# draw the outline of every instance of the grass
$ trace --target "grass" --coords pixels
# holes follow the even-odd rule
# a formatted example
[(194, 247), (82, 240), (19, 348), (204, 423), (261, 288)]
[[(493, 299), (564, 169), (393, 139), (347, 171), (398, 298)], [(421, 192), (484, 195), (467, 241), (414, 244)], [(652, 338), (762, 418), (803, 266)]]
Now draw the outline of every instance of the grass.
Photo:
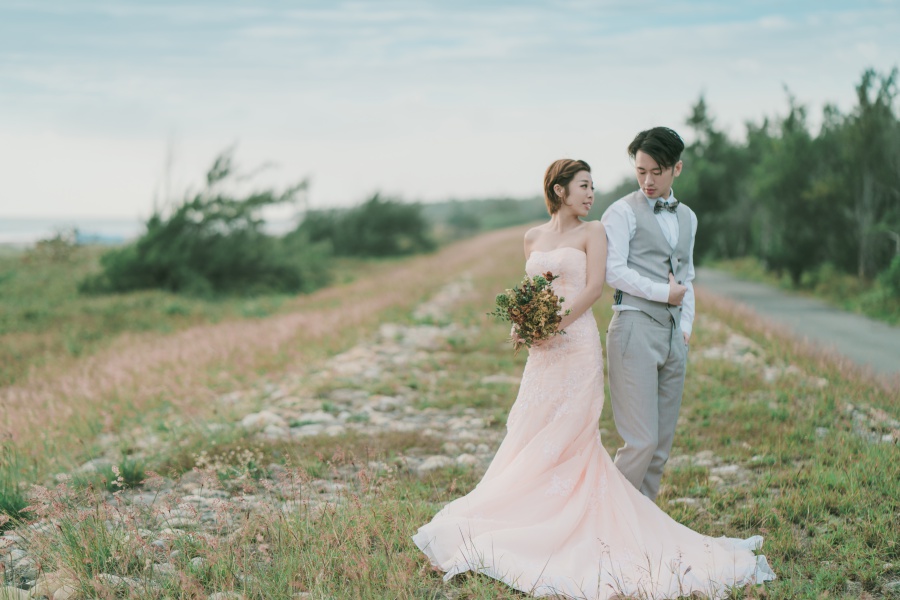
[(12, 525), (10, 519), (20, 519), (25, 517), (25, 509), (29, 505), (24, 486), (34, 475), (23, 461), (19, 452), (9, 444), (0, 442), (0, 532)]
[(774, 285), (786, 290), (814, 296), (836, 307), (853, 312), (894, 325), (900, 324), (900, 298), (890, 292), (878, 281), (866, 281), (852, 275), (841, 272), (827, 264), (804, 274), (796, 286), (787, 274), (778, 274), (767, 271), (762, 263), (756, 258), (746, 257), (738, 259), (714, 261), (707, 266), (729, 272), (743, 279)]
[[(161, 442), (137, 491), (151, 492), (185, 476), (218, 499), (216, 528), (158, 533), (162, 508), (127, 503), (130, 485), (111, 494), (101, 487), (69, 484), (40, 490), (30, 499), (38, 516), (52, 517), (59, 528), (32, 528), (28, 542), (47, 573), (58, 573), (85, 597), (204, 598), (213, 592), (235, 591), (247, 598), (511, 599), (524, 597), (487, 577), (459, 576), (446, 585), (408, 538), (444, 504), (471, 489), (480, 480), (480, 469), (452, 466), (422, 476), (406, 465), (412, 457), (440, 454), (443, 437), (423, 430), (307, 437), (292, 441), (260, 440), (235, 427), (209, 429), (204, 422), (232, 423), (240, 413), (274, 404), (265, 382), (286, 378), (313, 409), (334, 413), (343, 409), (331, 394), (351, 386), (370, 394), (414, 394), (413, 409), (455, 416), (474, 411), (493, 430), (501, 430), (518, 386), (504, 381), (481, 383), (488, 376), (518, 377), (526, 356), (513, 357), (502, 327), (483, 317), (496, 291), (521, 278), (520, 229), (467, 241), (438, 255), (396, 262), (375, 277), (361, 277), (308, 299), (318, 321), (340, 314), (318, 337), (301, 328), (271, 339), (287, 322), (276, 314), (239, 327), (225, 323), (184, 334), (118, 341), (117, 352), (78, 359), (81, 365), (122, 355), (150, 357), (153, 367), (134, 379), (135, 388), (162, 381), (154, 395), (140, 396), (142, 417), (117, 412), (122, 387), (95, 387), (96, 397), (66, 396), (80, 413), (117, 415), (95, 428), (94, 436), (115, 435), (137, 425), (156, 432)], [(761, 589), (734, 590), (730, 598), (889, 598), (888, 584), (900, 579), (900, 453), (897, 442), (872, 442), (891, 435), (900, 412), (900, 391), (869, 378), (865, 372), (785, 337), (732, 304), (698, 291), (698, 313), (679, 428), (658, 504), (681, 523), (713, 536), (765, 536), (764, 552), (780, 578)], [(402, 364), (371, 381), (319, 377), (317, 372), (334, 354), (370, 337), (383, 322), (412, 323), (411, 308), (447, 281), (467, 272), (474, 289), (450, 308), (449, 318), (471, 333), (452, 338), (414, 364)], [(62, 414), (55, 443), (85, 459), (99, 446), (87, 436), (81, 444), (68, 441), (83, 428)], [(175, 362), (156, 358), (207, 335), (230, 351), (206, 354), (208, 345), (190, 346)], [(619, 444), (607, 401), (600, 422), (604, 446), (612, 453)], [(737, 335), (750, 341), (743, 355), (723, 358), (710, 350), (724, 348)], [(225, 409), (210, 400), (235, 389), (242, 393), (234, 409)], [(602, 333), (610, 314), (608, 292), (594, 310)], [(24, 482), (53, 472), (46, 463), (33, 472), (9, 471)], [(10, 441), (25, 456), (40, 444), (21, 436)], [(153, 573), (162, 562), (172, 571), (164, 578)], [(241, 352), (233, 338), (251, 347)]]
[[(92, 295), (80, 294), (77, 290), (78, 281), (99, 270), (99, 258), (106, 249), (87, 246), (69, 246), (61, 253), (51, 255), (36, 251), (9, 251), (0, 255), (0, 387), (21, 383), (33, 372), (47, 369), (56, 371), (70, 366), (111, 346), (120, 337), (130, 335), (170, 334), (198, 326), (227, 322), (263, 319), (270, 316), (294, 312), (306, 304), (304, 297), (277, 294), (249, 297), (224, 297), (212, 299), (180, 295), (159, 291), (145, 291), (126, 294)], [(397, 259), (367, 259), (338, 258), (333, 260), (333, 278), (336, 285), (350, 284), (363, 274), (370, 275), (386, 271), (398, 263)]]
[[(29, 354), (27, 372), (15, 375), (13, 384), (0, 387), (0, 402), (6, 409), (0, 416), (0, 433), (9, 436), (24, 455), (40, 463), (40, 472), (70, 468), (73, 461), (95, 452), (88, 441), (108, 431), (124, 431), (135, 425), (161, 423), (170, 429), (178, 429), (178, 423), (228, 417), (228, 411), (213, 401), (220, 393), (253, 385), (262, 378), (317, 361), (349, 345), (384, 319), (409, 318), (409, 310), (443, 282), (445, 276), (465, 270), (477, 257), (481, 248), (477, 245), (453, 246), (433, 255), (372, 263), (363, 270), (361, 262), (347, 263), (342, 284), (285, 301), (278, 313), (265, 318), (226, 318), (214, 323), (211, 316), (185, 323), (169, 332), (108, 331), (92, 350), (79, 356), (55, 355), (45, 358)], [(60, 313), (76, 320), (88, 299), (74, 297), (69, 300), (79, 308), (60, 308)], [(59, 336), (55, 322), (46, 321), (40, 336)], [(117, 300), (123, 303), (135, 303), (146, 294), (131, 294)], [(485, 241), (511, 235), (507, 232), (485, 236)], [(2, 338), (16, 348), (17, 335)], [(65, 295), (58, 296), (59, 304), (66, 304)], [(444, 272), (436, 270), (434, 264), (441, 264)]]

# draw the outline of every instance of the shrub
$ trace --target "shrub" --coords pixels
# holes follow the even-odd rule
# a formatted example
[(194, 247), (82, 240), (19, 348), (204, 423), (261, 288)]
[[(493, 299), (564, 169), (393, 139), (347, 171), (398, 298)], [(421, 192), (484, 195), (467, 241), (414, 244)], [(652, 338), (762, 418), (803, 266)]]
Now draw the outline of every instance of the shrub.
[(293, 235), (306, 236), (311, 242), (329, 242), (335, 254), (346, 256), (391, 256), (411, 254), (434, 249), (435, 245), (429, 234), (428, 224), (422, 215), (420, 205), (403, 203), (390, 199), (384, 200), (377, 194), (363, 204), (348, 210), (309, 211)]
[(305, 237), (296, 235), (285, 238), (276, 238), (264, 233), (260, 211), (268, 206), (294, 202), (307, 183), (303, 181), (278, 194), (270, 190), (254, 193), (244, 198), (234, 198), (220, 191), (221, 184), (235, 174), (230, 150), (218, 157), (207, 175), (207, 187), (192, 198), (187, 198), (166, 216), (157, 211), (147, 220), (145, 233), (134, 243), (107, 253), (101, 258), (102, 272), (82, 280), (79, 289), (85, 292), (121, 292), (143, 289), (159, 289), (196, 295), (226, 293), (250, 295), (258, 293), (311, 291), (327, 282), (327, 248), (310, 244)]
[(896, 255), (889, 265), (879, 276), (879, 283), (895, 298), (900, 299), (900, 255)]
[(40, 265), (64, 263), (71, 263), (74, 259), (78, 250), (78, 231), (74, 229), (60, 229), (53, 236), (39, 240), (22, 257), (23, 263), (30, 265)]

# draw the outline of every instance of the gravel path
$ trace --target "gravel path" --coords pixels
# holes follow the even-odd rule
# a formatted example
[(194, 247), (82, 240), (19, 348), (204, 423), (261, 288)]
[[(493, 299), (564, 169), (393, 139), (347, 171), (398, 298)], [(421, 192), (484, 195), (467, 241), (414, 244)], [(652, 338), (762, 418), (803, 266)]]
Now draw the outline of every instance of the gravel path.
[(831, 349), (861, 365), (871, 367), (875, 372), (886, 375), (900, 375), (900, 328), (834, 308), (817, 299), (787, 293), (777, 288), (762, 283), (743, 281), (721, 271), (698, 267), (696, 283), (708, 292), (740, 302), (767, 319), (783, 324), (798, 336), (823, 347)]

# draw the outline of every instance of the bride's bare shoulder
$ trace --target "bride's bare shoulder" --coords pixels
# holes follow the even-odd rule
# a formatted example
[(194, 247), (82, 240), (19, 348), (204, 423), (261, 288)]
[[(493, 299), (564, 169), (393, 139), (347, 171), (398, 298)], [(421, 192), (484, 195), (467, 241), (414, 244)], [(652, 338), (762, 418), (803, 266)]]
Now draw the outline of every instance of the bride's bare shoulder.
[(524, 234), (524, 239), (527, 244), (533, 242), (536, 240), (542, 235), (543, 231), (543, 226), (538, 226), (531, 228)]
[(591, 220), (584, 223), (587, 232), (591, 234), (605, 234), (605, 228), (600, 220)]

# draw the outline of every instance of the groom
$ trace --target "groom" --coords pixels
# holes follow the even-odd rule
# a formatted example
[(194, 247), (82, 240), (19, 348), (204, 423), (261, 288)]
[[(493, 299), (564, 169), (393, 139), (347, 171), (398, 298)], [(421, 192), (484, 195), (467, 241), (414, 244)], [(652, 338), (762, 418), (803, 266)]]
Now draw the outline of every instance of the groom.
[(638, 134), (628, 147), (640, 189), (614, 202), (601, 217), (608, 238), (607, 283), (615, 289), (613, 315), (607, 333), (607, 348), (610, 396), (616, 427), (626, 444), (616, 452), (615, 464), (630, 482), (653, 501), (659, 492), (660, 479), (672, 445), (683, 392), (688, 347), (694, 315), (694, 296), (691, 282), (694, 278), (693, 251), (698, 221), (693, 211), (675, 199), (671, 183), (682, 171), (681, 155), (685, 144), (675, 131), (664, 127), (655, 127)]

